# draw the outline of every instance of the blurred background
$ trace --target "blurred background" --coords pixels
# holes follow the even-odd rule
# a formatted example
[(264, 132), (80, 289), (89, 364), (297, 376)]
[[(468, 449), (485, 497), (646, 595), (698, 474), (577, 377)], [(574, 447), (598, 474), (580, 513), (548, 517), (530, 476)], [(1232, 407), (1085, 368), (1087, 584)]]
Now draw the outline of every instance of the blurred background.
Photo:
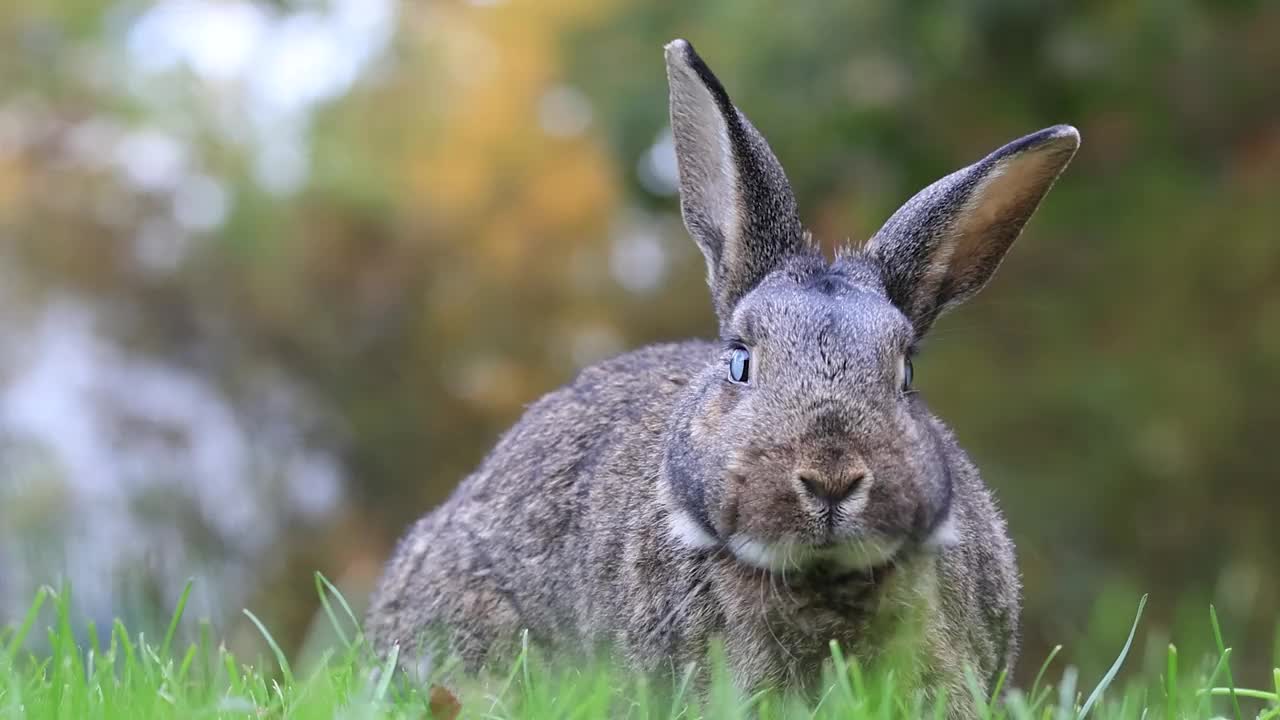
[(987, 291), (938, 325), (916, 365), (918, 386), (972, 454), (1006, 510), (1026, 578), (1025, 678), (1056, 643), (1087, 671), (1114, 659), (1142, 592), (1152, 594), (1141, 643), (1158, 653), (1172, 635), (1189, 653), (1212, 642), (1207, 607), (1215, 602), (1238, 660), (1258, 670), (1280, 644), (1280, 45), (1280, 2), (794, 3), (761, 0), (655, 3), (632, 0), (161, 0), (8, 0), (0, 5), (0, 561), (0, 622), (20, 616), (40, 584), (70, 580), (84, 621), (163, 622), (188, 576), (197, 579), (189, 616), (208, 618), (234, 641), (248, 642), (240, 609), (250, 607), (295, 651), (305, 641), (318, 604), (311, 573), (323, 570), (359, 606), (401, 530), (448, 494), (527, 404), (592, 362), (644, 343), (715, 333), (701, 259), (679, 221), (661, 45), (677, 35), (692, 40), (788, 167), (805, 220), (825, 244), (864, 239), (916, 189), (1020, 135), (1060, 121), (1080, 127), (1083, 147)]

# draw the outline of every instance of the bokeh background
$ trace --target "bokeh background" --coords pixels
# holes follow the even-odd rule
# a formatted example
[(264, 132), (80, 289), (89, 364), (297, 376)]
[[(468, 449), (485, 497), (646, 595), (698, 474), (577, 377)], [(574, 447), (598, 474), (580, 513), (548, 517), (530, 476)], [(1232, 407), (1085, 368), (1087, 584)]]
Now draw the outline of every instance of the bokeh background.
[(573, 0), (160, 0), (8, 0), (0, 5), (0, 592), (0, 621), (16, 618), (41, 583), (72, 582), (82, 620), (148, 623), (165, 616), (188, 576), (197, 578), (190, 615), (208, 618), (235, 642), (248, 642), (240, 609), (251, 606), (292, 650), (306, 642), (317, 604), (311, 573), (322, 570), (361, 604), (398, 533), (452, 489), (526, 404), (594, 361), (644, 343), (714, 333), (701, 260), (678, 218), (661, 46), (675, 36), (691, 38), (788, 167), (807, 223), (826, 244), (865, 238), (916, 189), (1013, 138), (1058, 121), (1079, 126), (1084, 146), (989, 288), (938, 326), (916, 365), (919, 386), (980, 465), (1007, 513), (1026, 577), (1026, 674), (1057, 644), (1087, 671), (1115, 657), (1141, 593), (1152, 594), (1140, 646), (1158, 653), (1171, 636), (1190, 651), (1209, 646), (1208, 604), (1215, 602), (1240, 660), (1258, 669), (1280, 643), (1280, 4), (1273, 2), (849, 2)]

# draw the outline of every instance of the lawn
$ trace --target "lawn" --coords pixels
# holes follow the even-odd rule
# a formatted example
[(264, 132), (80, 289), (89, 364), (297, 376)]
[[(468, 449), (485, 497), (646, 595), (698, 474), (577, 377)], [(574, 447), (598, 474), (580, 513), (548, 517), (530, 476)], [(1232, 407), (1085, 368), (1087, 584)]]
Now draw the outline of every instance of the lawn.
[[(663, 694), (649, 689), (643, 679), (602, 671), (554, 670), (526, 650), (507, 672), (477, 679), (454, 695), (391, 671), (395, 659), (374, 660), (363, 643), (355, 613), (328, 580), (316, 575), (317, 590), (337, 641), (306, 668), (293, 668), (265, 626), (246, 610), (271, 652), (266, 658), (238, 658), (203, 624), (192, 642), (177, 643), (187, 594), (179, 602), (162, 638), (147, 638), (116, 621), (104, 646), (95, 640), (100, 634), (91, 626), (86, 645), (76, 639), (67, 594), (46, 589), (37, 594), (24, 618), (0, 631), (0, 718), (421, 718), (710, 718), (904, 718), (941, 717), (941, 707), (927, 706), (920, 696), (896, 689), (892, 671), (872, 677), (844, 659), (836, 647), (822, 695), (815, 701), (767, 693), (746, 697), (734, 691), (719, 671), (708, 694), (697, 697), (686, 689), (687, 673)], [(1171, 644), (1159, 668), (1149, 668), (1124, 684), (1112, 683), (1127, 657), (1135, 633), (1116, 639), (1118, 655), (1112, 669), (1100, 678), (1083, 678), (1072, 667), (1058, 668), (1056, 652), (1044, 661), (1031, 687), (1003, 692), (998, 702), (980, 701), (986, 718), (1010, 718), (1280, 718), (1280, 667), (1273, 672), (1274, 687), (1256, 689), (1234, 688), (1230, 649), (1224, 646), (1216, 616), (1209, 610), (1218, 652), (1206, 662), (1184, 662)], [(1133, 626), (1138, 627), (1143, 609), (1140, 604)]]

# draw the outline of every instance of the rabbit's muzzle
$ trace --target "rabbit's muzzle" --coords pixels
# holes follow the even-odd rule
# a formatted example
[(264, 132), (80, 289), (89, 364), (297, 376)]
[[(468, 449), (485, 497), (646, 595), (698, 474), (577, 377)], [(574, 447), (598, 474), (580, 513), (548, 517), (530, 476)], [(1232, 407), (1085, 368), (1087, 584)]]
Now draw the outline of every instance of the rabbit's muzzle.
[[(884, 566), (922, 545), (939, 512), (946, 513), (945, 505), (935, 497), (948, 484), (944, 475), (934, 476), (942, 464), (909, 440), (915, 435), (908, 431), (894, 433), (894, 444), (876, 444), (848, 427), (821, 427), (817, 431), (748, 443), (729, 454), (720, 481), (707, 483), (705, 533), (745, 565), (791, 575), (812, 571), (856, 572)], [(700, 545), (709, 546), (706, 536)]]

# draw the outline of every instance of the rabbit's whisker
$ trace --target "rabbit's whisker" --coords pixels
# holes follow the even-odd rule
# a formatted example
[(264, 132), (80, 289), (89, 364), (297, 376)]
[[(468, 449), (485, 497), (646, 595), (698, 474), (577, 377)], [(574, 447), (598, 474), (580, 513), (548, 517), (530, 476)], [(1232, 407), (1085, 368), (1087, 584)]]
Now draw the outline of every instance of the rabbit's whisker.
[[(795, 596), (787, 579), (786, 575), (787, 565), (790, 564), (790, 555), (791, 547), (789, 544), (788, 549), (788, 563), (784, 564), (782, 571), (782, 578), (783, 588), (785, 589), (792, 604), (798, 604)], [(796, 565), (796, 569), (800, 569), (798, 562)]]
[[(770, 620), (770, 606), (764, 593), (766, 585), (761, 583), (761, 613), (767, 630), (776, 644), (791, 661), (795, 662), (796, 658), (778, 636)], [(780, 607), (782, 602), (781, 598), (777, 591), (775, 583), (776, 577), (774, 573), (766, 569), (760, 570), (767, 578), (767, 587), (772, 592), (773, 598), (777, 600)]]
[[(706, 577), (689, 590), (677, 605), (670, 610), (650, 631), (648, 637), (653, 637), (659, 635), (667, 628), (671, 626), (673, 620), (682, 612), (688, 608), (695, 598), (711, 584), (713, 578)], [(729, 555), (729, 551), (724, 544), (720, 544), (709, 558), (709, 562), (716, 562)]]

